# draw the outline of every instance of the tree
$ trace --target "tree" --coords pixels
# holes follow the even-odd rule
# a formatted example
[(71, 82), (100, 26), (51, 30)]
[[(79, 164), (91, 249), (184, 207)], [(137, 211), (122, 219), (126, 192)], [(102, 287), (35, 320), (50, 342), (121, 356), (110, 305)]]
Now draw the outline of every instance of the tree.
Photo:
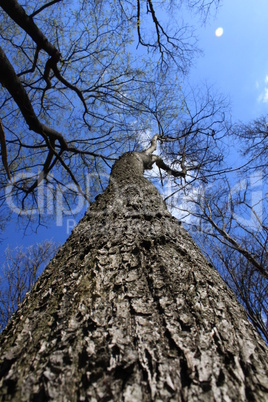
[(56, 252), (57, 248), (56, 244), (51, 241), (45, 241), (44, 243), (40, 243), (33, 246), (29, 246), (26, 250), (22, 247), (17, 248), (13, 250), (7, 247), (5, 251), (5, 263), (1, 266), (0, 287), (0, 331), (4, 328), (14, 312), (17, 310), (18, 306), (23, 300), (27, 292), (30, 291), (36, 281), (37, 277), (41, 274), (42, 270)]
[(247, 158), (246, 161), (245, 166), (243, 166), (243, 171), (253, 171), (257, 169), (261, 169), (265, 179), (267, 178), (267, 165), (268, 143), (268, 115), (257, 118), (253, 121), (246, 123), (235, 124), (231, 131), (232, 136), (239, 140), (243, 144), (241, 151), (242, 155)]
[(3, 400), (25, 401), (34, 400), (63, 400), (166, 401), (264, 401), (268, 396), (267, 377), (267, 346), (247, 319), (246, 313), (218, 273), (206, 260), (190, 236), (170, 213), (157, 190), (143, 175), (144, 169), (150, 169), (155, 161), (161, 164), (160, 157), (153, 154), (156, 147), (156, 136), (144, 152), (127, 152), (114, 164), (108, 186), (89, 209), (68, 240), (45, 270), (0, 337), (1, 374), (0, 391)]

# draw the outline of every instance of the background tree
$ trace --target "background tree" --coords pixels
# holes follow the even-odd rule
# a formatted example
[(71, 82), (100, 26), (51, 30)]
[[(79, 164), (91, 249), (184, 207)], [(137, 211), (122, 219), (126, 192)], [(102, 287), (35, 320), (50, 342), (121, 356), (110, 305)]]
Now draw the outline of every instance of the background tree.
[(235, 124), (231, 132), (232, 136), (238, 139), (242, 145), (241, 149), (241, 153), (245, 158), (246, 162), (243, 168), (243, 172), (251, 172), (257, 169), (262, 171), (263, 177), (267, 181), (267, 166), (268, 144), (268, 115), (262, 116), (252, 121), (245, 123), (239, 123)]
[(41, 273), (44, 267), (54, 255), (56, 253), (57, 247), (55, 243), (51, 241), (45, 241), (44, 243), (40, 243), (25, 249), (23, 247), (17, 248), (13, 250), (8, 247), (5, 252), (5, 262), (2, 262), (0, 282), (0, 331), (4, 328), (11, 317), (25, 297), (26, 293), (31, 290), (38, 277)]
[(268, 287), (267, 254), (267, 214), (265, 208), (267, 200), (260, 197), (260, 191), (256, 191), (257, 187), (263, 187), (262, 181), (258, 183), (259, 176), (255, 174), (254, 185), (252, 175), (250, 187), (246, 179), (240, 180), (240, 186), (231, 186), (227, 180), (223, 181), (220, 187), (215, 184), (209, 188), (199, 188), (200, 192), (188, 198), (188, 202), (193, 207), (188, 209), (193, 217), (190, 224), (195, 228), (197, 241), (203, 245), (203, 249), (211, 263), (216, 266), (228, 285), (233, 289), (237, 296), (248, 312), (249, 316), (256, 327), (267, 340), (267, 291)]

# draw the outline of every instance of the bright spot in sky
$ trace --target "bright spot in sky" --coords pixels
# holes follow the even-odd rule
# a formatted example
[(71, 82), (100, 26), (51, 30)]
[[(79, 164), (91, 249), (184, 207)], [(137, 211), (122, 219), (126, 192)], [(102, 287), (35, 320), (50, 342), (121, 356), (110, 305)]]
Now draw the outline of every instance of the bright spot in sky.
[(223, 34), (223, 29), (224, 28), (220, 27), (216, 29), (215, 34), (217, 37), (221, 37)]

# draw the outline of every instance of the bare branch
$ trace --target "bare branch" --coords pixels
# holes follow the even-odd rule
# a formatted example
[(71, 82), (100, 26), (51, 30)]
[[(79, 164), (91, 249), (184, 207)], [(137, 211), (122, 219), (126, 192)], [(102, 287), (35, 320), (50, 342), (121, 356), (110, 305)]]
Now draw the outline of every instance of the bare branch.
[(157, 146), (157, 142), (159, 135), (157, 134), (152, 138), (150, 147), (144, 151), (143, 151), (146, 155), (150, 155), (151, 154), (156, 150)]
[(11, 177), (8, 163), (7, 156), (7, 151), (5, 135), (1, 119), (0, 120), (0, 135), (1, 153), (3, 165), (7, 174), (9, 180), (11, 181)]
[(172, 169), (172, 168), (165, 164), (161, 157), (157, 156), (153, 156), (153, 160), (159, 168), (164, 170), (169, 174), (175, 177), (181, 177), (185, 178), (186, 174), (186, 171), (184, 166), (184, 171), (179, 171)]
[(30, 15), (29, 17), (32, 18), (34, 17), (45, 9), (53, 5), (62, 1), (64, 0), (54, 0), (50, 2), (46, 4), (45, 4), (37, 10)]

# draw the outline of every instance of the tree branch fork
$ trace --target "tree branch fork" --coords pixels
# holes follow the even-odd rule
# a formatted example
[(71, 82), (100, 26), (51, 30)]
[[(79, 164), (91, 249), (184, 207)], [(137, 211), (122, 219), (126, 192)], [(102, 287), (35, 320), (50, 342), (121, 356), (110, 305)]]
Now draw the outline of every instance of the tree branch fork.
[(157, 148), (157, 141), (161, 141), (162, 142), (166, 140), (164, 138), (159, 136), (159, 134), (157, 134), (152, 138), (150, 146), (141, 153), (147, 156), (150, 156), (150, 159), (145, 162), (145, 157), (144, 160), (144, 168), (147, 169), (151, 169), (154, 163), (156, 164), (158, 168), (163, 170), (167, 172), (168, 174), (173, 176), (176, 177), (180, 177), (185, 178), (187, 172), (186, 169), (185, 165), (182, 157), (181, 167), (181, 171), (176, 170), (167, 165), (159, 155), (153, 155), (153, 152), (155, 152)]

